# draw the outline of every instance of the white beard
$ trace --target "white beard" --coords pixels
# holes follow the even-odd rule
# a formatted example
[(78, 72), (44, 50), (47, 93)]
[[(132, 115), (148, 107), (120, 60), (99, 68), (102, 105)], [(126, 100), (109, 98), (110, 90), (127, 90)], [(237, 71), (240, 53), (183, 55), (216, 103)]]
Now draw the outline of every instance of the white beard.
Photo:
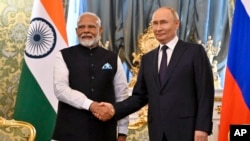
[[(87, 40), (80, 38), (79, 42), (80, 42), (81, 45), (88, 47), (95, 45), (93, 44), (98, 44), (99, 42), (100, 37), (98, 33), (97, 37), (89, 40)], [(82, 34), (81, 36), (83, 36)]]
[(80, 40), (80, 44), (84, 46), (89, 47), (96, 43), (96, 40), (94, 39), (90, 39), (92, 40)]

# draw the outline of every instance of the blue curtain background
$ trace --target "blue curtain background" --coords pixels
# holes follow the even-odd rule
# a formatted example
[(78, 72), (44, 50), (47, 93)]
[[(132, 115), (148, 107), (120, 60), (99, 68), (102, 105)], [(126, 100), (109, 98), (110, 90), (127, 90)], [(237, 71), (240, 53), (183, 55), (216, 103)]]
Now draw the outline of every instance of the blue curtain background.
[[(129, 70), (132, 65), (132, 52), (138, 52), (137, 42), (139, 37), (148, 26), (151, 20), (152, 13), (158, 8), (164, 6), (169, 6), (175, 8), (179, 14), (181, 21), (181, 25), (178, 34), (180, 39), (192, 42), (197, 42), (201, 40), (203, 44), (207, 44), (208, 36), (212, 36), (214, 42), (214, 46), (217, 46), (218, 42), (221, 41), (221, 50), (215, 59), (218, 60), (218, 70), (223, 84), (227, 53), (228, 53), (228, 44), (230, 31), (229, 27), (228, 4), (228, 0), (69, 0), (68, 13), (68, 19), (80, 14), (70, 14), (71, 2), (75, 4), (75, 8), (83, 8), (78, 12), (89, 11), (96, 13), (101, 19), (104, 30), (101, 41), (104, 43), (109, 40), (109, 49), (121, 56), (123, 62), (124, 62), (127, 73), (128, 81), (131, 75)], [(67, 30), (69, 34), (71, 30), (73, 34), (75, 34), (76, 20), (70, 27), (75, 29), (68, 30), (68, 23), (74, 20), (68, 20), (67, 25)], [(80, 5), (76, 7), (76, 3)], [(73, 38), (73, 35), (69, 36)]]
[(76, 44), (79, 43), (76, 34), (76, 29), (75, 31), (77, 24), (77, 20), (79, 15), (84, 12), (87, 11), (87, 0), (70, 0), (69, 2), (68, 0), (67, 15), (67, 19), (66, 28), (68, 41), (68, 45), (71, 46)]

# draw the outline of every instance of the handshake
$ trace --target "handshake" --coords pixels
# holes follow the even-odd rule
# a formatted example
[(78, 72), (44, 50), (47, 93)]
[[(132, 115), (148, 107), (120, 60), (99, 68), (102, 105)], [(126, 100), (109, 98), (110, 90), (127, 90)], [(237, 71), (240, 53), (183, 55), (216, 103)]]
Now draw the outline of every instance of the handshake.
[(114, 116), (115, 112), (113, 105), (109, 103), (105, 102), (94, 102), (90, 105), (90, 109), (89, 109), (95, 117), (102, 121), (106, 121), (110, 119)]

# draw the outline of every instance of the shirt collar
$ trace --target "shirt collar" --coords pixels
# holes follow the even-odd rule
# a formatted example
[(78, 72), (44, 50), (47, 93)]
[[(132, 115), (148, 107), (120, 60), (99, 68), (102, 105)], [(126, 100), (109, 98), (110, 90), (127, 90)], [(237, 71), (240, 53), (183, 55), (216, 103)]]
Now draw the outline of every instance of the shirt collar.
[[(169, 47), (169, 49), (173, 50), (175, 47), (179, 39), (176, 35), (173, 39), (166, 44), (165, 45)], [(161, 49), (164, 44), (160, 44), (160, 49)]]

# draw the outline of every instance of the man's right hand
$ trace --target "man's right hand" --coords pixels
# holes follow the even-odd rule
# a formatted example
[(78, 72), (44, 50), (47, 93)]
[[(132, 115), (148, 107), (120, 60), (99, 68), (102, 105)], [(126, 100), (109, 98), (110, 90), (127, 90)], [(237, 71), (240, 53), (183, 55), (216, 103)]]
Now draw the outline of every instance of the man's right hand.
[(106, 121), (110, 119), (114, 116), (115, 113), (113, 105), (109, 103), (105, 102), (97, 103), (99, 102), (93, 102), (90, 106), (90, 110), (98, 119), (102, 121)]

